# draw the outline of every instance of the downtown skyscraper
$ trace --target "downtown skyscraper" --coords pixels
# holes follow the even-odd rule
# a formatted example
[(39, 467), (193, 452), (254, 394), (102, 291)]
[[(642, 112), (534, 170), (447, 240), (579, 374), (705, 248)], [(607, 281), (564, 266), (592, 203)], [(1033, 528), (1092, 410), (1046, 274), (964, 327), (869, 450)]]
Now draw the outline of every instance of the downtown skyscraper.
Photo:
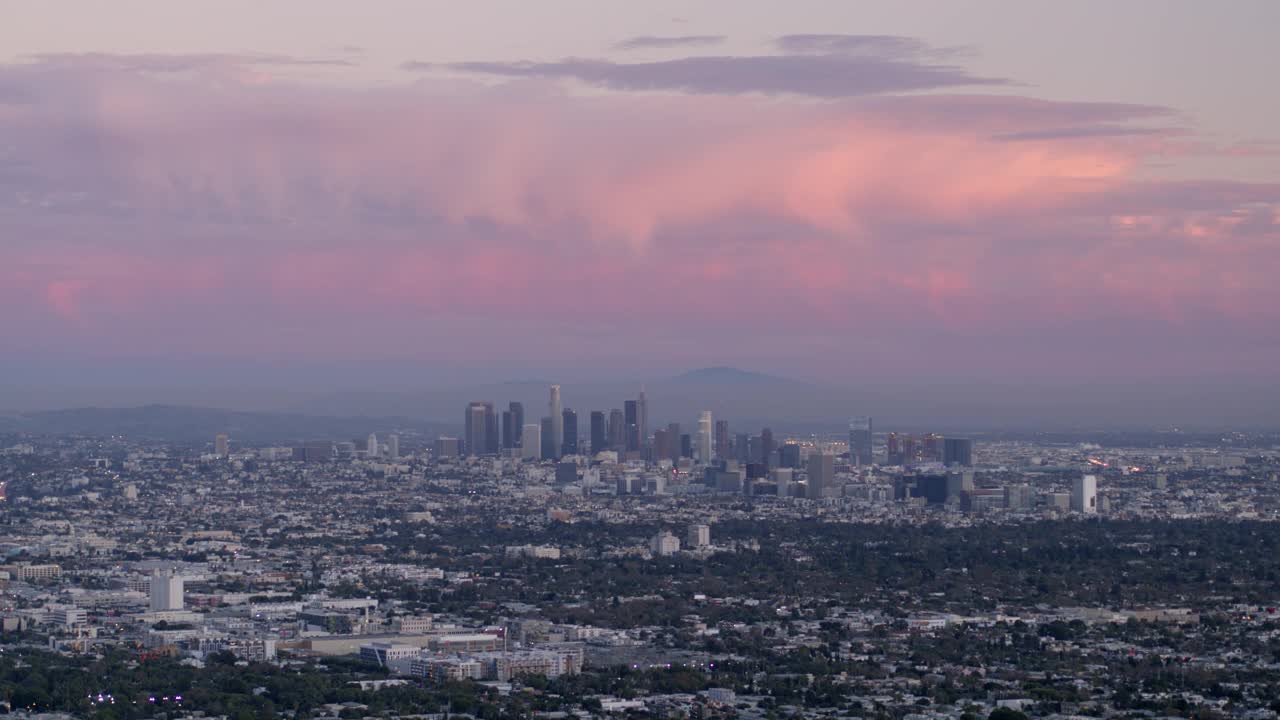
[(834, 490), (834, 457), (826, 452), (810, 453), (807, 460), (808, 497), (814, 499), (820, 499), (826, 496)]
[(725, 420), (716, 420), (714, 427), (714, 433), (713, 450), (716, 457), (724, 460), (731, 459), (731, 442), (728, 422)]
[(713, 421), (711, 411), (707, 410), (701, 412), (698, 423), (697, 448), (697, 459), (703, 463), (708, 463), (711, 461), (713, 449)]
[(519, 402), (511, 401), (507, 410), (502, 413), (503, 447), (509, 449), (520, 447), (525, 422), (523, 404)]
[(637, 432), (638, 438), (637, 449), (641, 449), (647, 446), (649, 434), (648, 423), (648, 409), (645, 391), (642, 389), (639, 393), (637, 401)]
[(949, 438), (943, 438), (943, 445), (942, 462), (948, 466), (962, 466), (967, 467), (973, 465), (973, 451), (974, 443), (972, 439), (964, 438)]
[[(564, 442), (564, 432), (560, 386), (558, 384), (550, 386), (549, 417), (551, 421), (551, 435), (549, 442), (555, 453), (558, 453)], [(549, 440), (545, 437), (544, 442)]]
[(578, 422), (577, 413), (571, 409), (567, 408), (562, 411), (562, 427), (563, 441), (560, 448), (560, 455), (575, 455), (578, 451)]
[(499, 441), (497, 423), (493, 403), (476, 401), (469, 404), (467, 408), (464, 426), (465, 430), (464, 440), (466, 454), (473, 456), (497, 454)]
[(856, 466), (864, 466), (873, 464), (872, 449), (872, 418), (867, 416), (858, 416), (851, 418), (849, 424), (849, 442), (850, 464)]
[(640, 446), (639, 423), (639, 412), (638, 401), (634, 400), (624, 400), (625, 432), (624, 436), (625, 446), (625, 450), (630, 451), (638, 450)]
[(591, 450), (592, 454), (602, 452), (608, 448), (608, 433), (606, 417), (603, 411), (592, 411), (590, 414), (590, 440)]
[(626, 435), (626, 426), (624, 412), (619, 409), (615, 408), (610, 411), (608, 426), (608, 443), (610, 448), (614, 450), (621, 451), (625, 449)]

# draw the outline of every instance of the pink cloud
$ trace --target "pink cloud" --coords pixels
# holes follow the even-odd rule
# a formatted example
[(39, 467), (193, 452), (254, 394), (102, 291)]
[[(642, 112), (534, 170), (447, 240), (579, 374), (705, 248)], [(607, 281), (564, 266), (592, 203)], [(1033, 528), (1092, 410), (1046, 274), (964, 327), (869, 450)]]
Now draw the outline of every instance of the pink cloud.
[(84, 288), (81, 284), (63, 280), (56, 280), (47, 285), (45, 292), (48, 303), (55, 313), (66, 320), (75, 321), (80, 317), (77, 294)]
[[(476, 349), (515, 345), (554, 357), (612, 357), (673, 340), (749, 355), (764, 338), (783, 347), (817, 336), (843, 336), (846, 353), (861, 351), (863, 342), (908, 349), (922, 336), (955, 339), (958, 329), (1007, 343), (1043, 337), (1047, 318), (1098, 338), (1130, 343), (1124, 362), (1132, 373), (1152, 358), (1126, 337), (1159, 335), (1169, 342), (1202, 325), (1249, 334), (1276, 321), (1280, 190), (1260, 184), (1141, 181), (1147, 162), (1170, 149), (1163, 132), (1102, 132), (1098, 126), (1166, 117), (1164, 112), (1132, 106), (1053, 103), (1013, 97), (938, 96), (813, 103), (747, 97), (572, 95), (538, 82), (493, 88), (453, 83), (370, 89), (248, 82), (233, 73), (164, 75), (65, 63), (2, 67), (0, 81), (24, 88), (24, 102), (0, 105), (0, 132), (14, 139), (15, 156), (0, 158), (0, 211), (20, 237), (0, 247), (8, 306), (31, 312), (0, 312), (0, 327), (25, 330), (45, 347), (63, 352), (88, 343), (117, 352), (160, 350), (175, 344), (202, 353), (409, 354), (457, 361)], [(1016, 363), (1019, 358), (977, 346), (972, 365)], [(585, 347), (563, 348), (546, 338), (579, 333), (595, 339)]]

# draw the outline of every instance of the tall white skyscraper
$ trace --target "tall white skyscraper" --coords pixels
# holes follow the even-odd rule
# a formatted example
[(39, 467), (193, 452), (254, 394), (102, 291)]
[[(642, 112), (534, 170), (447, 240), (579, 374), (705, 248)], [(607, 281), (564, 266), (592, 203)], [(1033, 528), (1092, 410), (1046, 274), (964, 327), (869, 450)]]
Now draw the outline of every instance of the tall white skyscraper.
[(551, 385), (550, 390), (549, 415), (551, 420), (552, 438), (552, 446), (558, 454), (563, 445), (564, 439), (562, 408), (560, 389), (560, 385)]
[(370, 433), (367, 440), (366, 457), (370, 459), (380, 457), (379, 444), (375, 433)]
[(229, 455), (229, 436), (225, 433), (220, 433), (215, 436), (215, 446), (214, 451), (216, 455), (223, 456)]
[(399, 435), (393, 434), (388, 436), (387, 445), (387, 456), (391, 459), (399, 459)]
[(1070, 500), (1072, 511), (1087, 514), (1097, 513), (1097, 476), (1090, 474), (1085, 474), (1075, 480)]
[(711, 462), (712, 452), (713, 420), (711, 411), (707, 410), (701, 412), (698, 422), (698, 438), (697, 457), (700, 462), (707, 463)]
[(176, 575), (171, 571), (162, 571), (156, 570), (150, 578), (150, 608), (153, 612), (160, 611), (182, 610), (184, 605), (184, 581), (182, 577)]
[(523, 458), (529, 460), (538, 460), (541, 456), (541, 426), (537, 423), (530, 423), (524, 425), (522, 433), (522, 442), (521, 449)]

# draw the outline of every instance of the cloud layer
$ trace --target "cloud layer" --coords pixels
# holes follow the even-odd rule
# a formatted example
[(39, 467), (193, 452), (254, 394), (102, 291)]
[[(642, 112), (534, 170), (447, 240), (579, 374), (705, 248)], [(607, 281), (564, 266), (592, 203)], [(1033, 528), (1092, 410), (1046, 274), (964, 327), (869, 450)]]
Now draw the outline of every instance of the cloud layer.
[[(370, 89), (291, 82), (274, 72), (306, 61), (229, 57), (43, 57), (0, 70), (0, 331), (34, 355), (361, 359), (413, 358), (428, 366), (610, 363), (630, 368), (726, 361), (835, 377), (858, 373), (1129, 377), (1196, 372), (1271, 372), (1279, 363), (1280, 187), (1258, 183), (1153, 180), (1147, 165), (1187, 153), (1187, 133), (1170, 110), (1133, 104), (1051, 102), (1010, 95), (897, 95), (898, 91), (991, 84), (933, 60), (907, 40), (812, 38), (779, 41), (792, 54), (754, 58), (686, 58), (664, 62), (463, 63), (451, 69), (516, 78), (497, 86), (426, 74), (404, 86)], [(680, 91), (575, 95), (553, 81), (567, 77), (614, 89)], [(758, 94), (836, 99), (797, 102)]]
[(618, 43), (614, 47), (619, 50), (662, 49), (699, 47), (721, 44), (727, 38), (717, 35), (688, 35), (686, 36), (635, 36)]
[[(749, 56), (694, 56), (647, 62), (621, 62), (599, 59), (570, 58), (551, 62), (503, 62), (479, 61), (442, 64), (414, 61), (403, 64), (406, 70), (431, 72), (446, 70), (459, 73), (514, 78), (545, 78), (571, 80), (616, 91), (673, 91), (702, 94), (738, 94), (797, 95), (824, 98), (850, 98), (884, 93), (907, 92), (969, 86), (996, 86), (1006, 84), (1005, 79), (976, 76), (958, 66), (941, 62), (961, 53), (954, 49), (936, 49), (914, 38), (878, 35), (788, 35), (777, 38), (776, 45), (784, 54)], [(628, 39), (619, 45), (619, 49), (676, 48), (718, 44), (724, 38), (715, 36), (657, 37), (645, 36)]]

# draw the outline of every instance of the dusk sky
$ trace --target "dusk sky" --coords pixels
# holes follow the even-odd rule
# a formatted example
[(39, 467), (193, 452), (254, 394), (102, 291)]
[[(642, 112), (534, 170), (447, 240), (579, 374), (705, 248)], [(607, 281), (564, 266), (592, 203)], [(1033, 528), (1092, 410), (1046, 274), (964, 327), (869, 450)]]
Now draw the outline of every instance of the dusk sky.
[(12, 371), (2, 385), (289, 383), (358, 389), (470, 379), (647, 377), (721, 364), (853, 386), (923, 376), (934, 382), (1280, 379), (1280, 43), (1280, 4), (1274, 0), (1077, 2), (648, 2), (327, 2), (81, 2), (0, 0), (0, 365)]

